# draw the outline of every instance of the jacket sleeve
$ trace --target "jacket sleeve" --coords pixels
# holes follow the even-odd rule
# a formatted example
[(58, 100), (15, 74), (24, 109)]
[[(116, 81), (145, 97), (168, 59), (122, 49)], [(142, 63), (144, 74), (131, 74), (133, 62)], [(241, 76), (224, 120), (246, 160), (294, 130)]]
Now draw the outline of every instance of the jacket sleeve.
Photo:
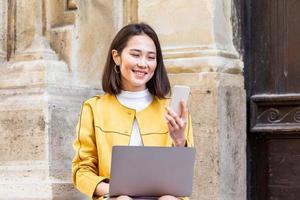
[(72, 164), (72, 176), (73, 182), (76, 188), (83, 193), (92, 198), (97, 185), (106, 178), (98, 176), (98, 162), (97, 147), (95, 138), (94, 125), (93, 115), (91, 107), (88, 103), (84, 103), (82, 107), (81, 112), (80, 118), (78, 123), (76, 129), (77, 136), (73, 144), (73, 147), (75, 151), (75, 155)]
[(190, 114), (188, 114), (188, 118), (187, 125), (185, 130), (185, 134), (187, 142), (187, 147), (193, 147), (194, 145), (193, 131), (192, 128), (192, 122)]

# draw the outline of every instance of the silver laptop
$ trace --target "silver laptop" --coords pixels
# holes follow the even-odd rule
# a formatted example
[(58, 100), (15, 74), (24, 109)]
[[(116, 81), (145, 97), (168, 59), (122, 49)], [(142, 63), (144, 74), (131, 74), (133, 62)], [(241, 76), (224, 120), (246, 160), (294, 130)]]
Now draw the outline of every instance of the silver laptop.
[(122, 195), (127, 195), (136, 199), (156, 199), (161, 196), (166, 195), (172, 195), (177, 197), (190, 196), (192, 191), (193, 173), (195, 158), (195, 149), (186, 147), (182, 148), (178, 147), (149, 147), (127, 146), (113, 146), (112, 156), (111, 173), (109, 196), (112, 197)]

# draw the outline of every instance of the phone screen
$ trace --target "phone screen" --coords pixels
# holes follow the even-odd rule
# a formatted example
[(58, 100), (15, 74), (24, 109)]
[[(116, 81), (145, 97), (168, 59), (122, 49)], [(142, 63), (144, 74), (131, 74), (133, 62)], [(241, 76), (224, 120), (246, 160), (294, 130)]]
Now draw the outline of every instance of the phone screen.
[(174, 85), (173, 90), (172, 88), (172, 93), (170, 105), (171, 109), (179, 116), (181, 113), (180, 102), (183, 101), (186, 103), (187, 103), (190, 92), (190, 88), (188, 86), (180, 85)]

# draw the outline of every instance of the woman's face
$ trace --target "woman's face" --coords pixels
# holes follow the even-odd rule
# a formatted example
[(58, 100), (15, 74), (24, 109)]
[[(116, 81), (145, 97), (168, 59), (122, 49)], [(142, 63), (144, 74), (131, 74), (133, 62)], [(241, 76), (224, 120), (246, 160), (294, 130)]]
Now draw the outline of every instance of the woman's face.
[(153, 41), (150, 37), (145, 34), (140, 35), (132, 36), (128, 41), (126, 46), (122, 52), (120, 56), (116, 50), (112, 50), (112, 55), (115, 62), (120, 68), (122, 89), (128, 91), (140, 91), (146, 89), (146, 83), (153, 77), (157, 64), (156, 51), (156, 47)]

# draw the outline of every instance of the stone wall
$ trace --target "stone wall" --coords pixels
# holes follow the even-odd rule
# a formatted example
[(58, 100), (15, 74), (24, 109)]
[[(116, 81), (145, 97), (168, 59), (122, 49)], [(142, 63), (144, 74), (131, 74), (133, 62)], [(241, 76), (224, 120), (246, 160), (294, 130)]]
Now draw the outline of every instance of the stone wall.
[(230, 19), (231, 15), (232, 2), (223, 0), (192, 0), (188, 1), (176, 0), (92, 0), (54, 0), (14, 0), (8, 1), (0, 0), (0, 140), (0, 198), (11, 199), (85, 199), (82, 195), (74, 189), (71, 183), (71, 160), (73, 156), (72, 142), (75, 136), (74, 131), (82, 101), (101, 92), (101, 73), (106, 57), (108, 47), (115, 33), (125, 24), (137, 21), (147, 22), (157, 31), (162, 45), (164, 59), (172, 84), (185, 84), (191, 87), (191, 98), (188, 106), (192, 114), (196, 148), (197, 152), (192, 199), (197, 200), (246, 200), (246, 128), (244, 79), (242, 75), (243, 65), (233, 44), (233, 31)]
[(6, 29), (7, 25), (7, 1), (0, 1), (0, 63), (2, 63), (6, 58), (6, 50), (7, 52), (6, 43), (6, 37), (7, 31), (6, 33), (7, 27)]

